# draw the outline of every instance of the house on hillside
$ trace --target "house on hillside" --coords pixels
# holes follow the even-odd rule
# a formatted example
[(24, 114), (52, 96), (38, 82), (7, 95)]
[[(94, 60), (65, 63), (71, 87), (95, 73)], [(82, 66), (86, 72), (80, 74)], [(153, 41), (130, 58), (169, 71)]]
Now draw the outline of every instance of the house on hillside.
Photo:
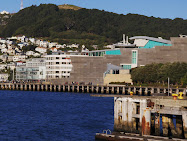
[(47, 52), (47, 48), (43, 47), (36, 47), (35, 50), (41, 53), (46, 53)]

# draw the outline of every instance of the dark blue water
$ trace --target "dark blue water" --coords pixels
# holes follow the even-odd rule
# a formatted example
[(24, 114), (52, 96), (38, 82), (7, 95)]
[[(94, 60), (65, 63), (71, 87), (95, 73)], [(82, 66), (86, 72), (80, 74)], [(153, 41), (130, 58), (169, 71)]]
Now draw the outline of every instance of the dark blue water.
[(105, 129), (113, 130), (113, 98), (92, 97), (88, 94), (67, 93), (53, 92), (43, 92), (21, 91), (0, 91), (0, 141), (93, 141), (96, 133), (101, 132)]

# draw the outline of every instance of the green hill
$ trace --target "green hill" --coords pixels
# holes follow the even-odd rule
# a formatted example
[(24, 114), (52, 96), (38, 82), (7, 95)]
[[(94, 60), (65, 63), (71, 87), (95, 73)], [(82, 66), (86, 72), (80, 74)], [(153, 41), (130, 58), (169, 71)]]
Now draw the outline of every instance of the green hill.
[(165, 19), (150, 17), (145, 16), (136, 14), (129, 14), (125, 15), (102, 11), (95, 9), (89, 9), (81, 8), (78, 10), (67, 9), (62, 7), (51, 4), (42, 4), (39, 6), (32, 6), (24, 9), (13, 15), (6, 26), (2, 30), (1, 36), (5, 36), (5, 37), (14, 35), (23, 34), (27, 36), (36, 37), (42, 37), (49, 40), (56, 41), (63, 43), (76, 43), (89, 45), (92, 44), (98, 44), (101, 46), (105, 44), (114, 43), (122, 39), (122, 34), (124, 33), (129, 36), (142, 35), (157, 37), (162, 37), (168, 39), (170, 37), (177, 36), (180, 34), (187, 34), (187, 20), (177, 18), (173, 20), (169, 19)]

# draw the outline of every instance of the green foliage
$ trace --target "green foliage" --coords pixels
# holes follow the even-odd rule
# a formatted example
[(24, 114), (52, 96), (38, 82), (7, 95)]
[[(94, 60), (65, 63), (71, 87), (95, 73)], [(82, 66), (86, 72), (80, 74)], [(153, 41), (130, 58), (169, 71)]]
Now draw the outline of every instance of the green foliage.
[(23, 52), (31, 51), (35, 51), (36, 46), (32, 45), (27, 45), (29, 46), (25, 46), (22, 48)]
[(142, 35), (157, 37), (160, 36), (164, 38), (169, 39), (169, 37), (177, 36), (182, 33), (183, 34), (187, 34), (187, 20), (177, 18), (173, 20), (169, 19), (164, 19), (151, 17), (147, 17), (142, 15), (134, 14), (121, 15), (95, 9), (84, 9), (84, 8), (77, 10), (65, 9), (61, 9), (57, 6), (52, 4), (42, 4), (39, 6), (32, 6), (24, 9), (12, 16), (8, 23), (3, 29), (1, 35), (6, 37), (19, 34), (23, 34), (27, 36), (36, 37), (46, 37), (50, 39), (57, 40), (62, 40), (65, 42), (71, 42), (76, 39), (78, 44), (82, 44), (84, 39), (88, 39), (90, 45), (97, 44), (102, 45), (101, 42), (108, 44), (116, 42), (121, 40), (123, 32), (124, 33), (129, 36)]
[(185, 76), (181, 78), (181, 83), (183, 86), (187, 86), (187, 71), (185, 75)]
[(187, 63), (183, 63), (175, 62), (173, 63), (159, 64), (155, 64), (155, 63), (133, 69), (132, 69), (131, 73), (132, 77), (134, 83), (140, 83), (138, 84), (145, 83), (149, 84), (152, 83), (167, 83), (168, 76), (170, 78), (170, 82), (171, 84), (175, 84), (186, 85), (187, 81)]

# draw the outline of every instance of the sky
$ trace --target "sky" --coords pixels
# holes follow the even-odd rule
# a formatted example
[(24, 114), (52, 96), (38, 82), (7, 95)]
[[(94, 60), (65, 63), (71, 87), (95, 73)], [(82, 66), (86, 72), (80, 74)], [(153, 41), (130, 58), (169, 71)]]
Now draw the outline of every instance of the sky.
[[(23, 7), (25, 8), (34, 5), (38, 5), (43, 4), (50, 3), (58, 5), (67, 4), (72, 4), (83, 8), (94, 9), (104, 10), (110, 12), (112, 12), (125, 15), (129, 13), (139, 14), (141, 15), (157, 17), (164, 18), (171, 18), (169, 19), (180, 18), (187, 19), (187, 0), (23, 0)], [(19, 11), (20, 10), (21, 0), (0, 0), (0, 12), (4, 10), (9, 12), (11, 13), (15, 13)]]

